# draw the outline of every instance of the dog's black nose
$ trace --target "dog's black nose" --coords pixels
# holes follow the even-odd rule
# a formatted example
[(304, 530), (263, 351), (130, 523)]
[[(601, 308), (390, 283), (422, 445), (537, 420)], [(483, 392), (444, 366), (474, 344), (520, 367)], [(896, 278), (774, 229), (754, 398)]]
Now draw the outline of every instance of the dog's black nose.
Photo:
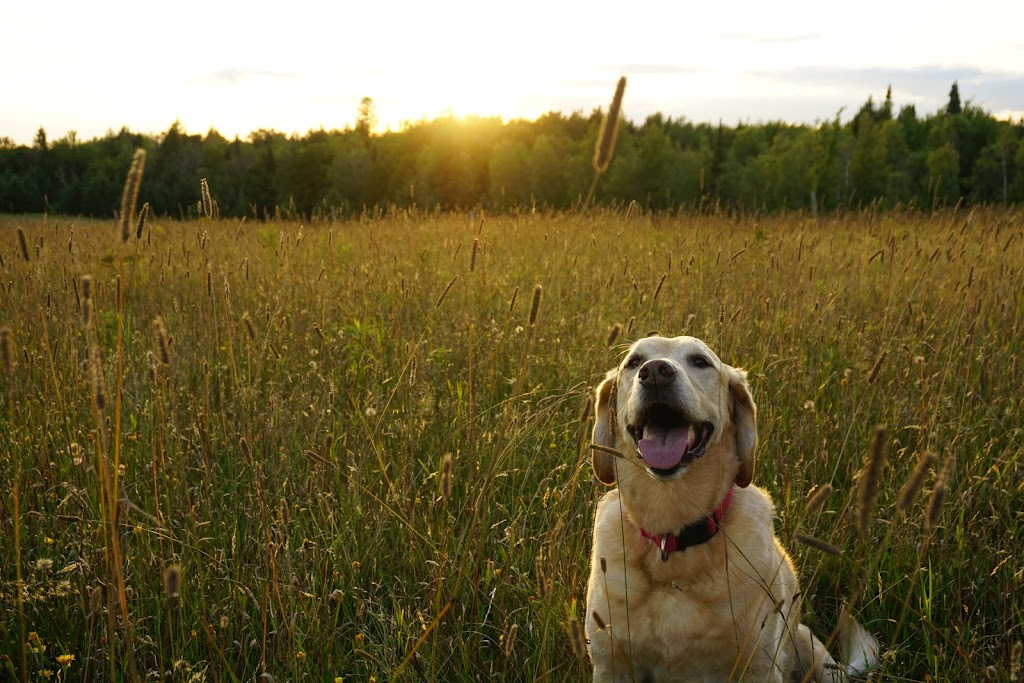
[(676, 371), (672, 365), (667, 361), (658, 359), (646, 362), (640, 369), (638, 375), (640, 381), (642, 385), (655, 387), (669, 384), (675, 376)]

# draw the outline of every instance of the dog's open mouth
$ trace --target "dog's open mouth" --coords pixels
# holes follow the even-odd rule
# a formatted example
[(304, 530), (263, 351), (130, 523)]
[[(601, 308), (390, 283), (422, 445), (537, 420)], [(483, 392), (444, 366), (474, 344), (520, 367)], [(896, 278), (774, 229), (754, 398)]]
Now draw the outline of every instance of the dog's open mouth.
[(694, 459), (702, 456), (714, 430), (714, 426), (706, 422), (691, 422), (679, 409), (663, 404), (654, 404), (637, 416), (636, 423), (628, 426), (628, 430), (636, 443), (640, 456), (648, 468), (655, 474), (661, 476), (668, 476), (677, 472), (684, 466)]

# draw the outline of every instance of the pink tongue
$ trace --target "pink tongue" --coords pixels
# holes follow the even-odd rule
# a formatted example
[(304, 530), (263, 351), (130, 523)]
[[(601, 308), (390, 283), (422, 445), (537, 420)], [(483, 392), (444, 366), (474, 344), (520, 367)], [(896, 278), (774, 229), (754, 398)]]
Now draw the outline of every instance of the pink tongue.
[(640, 453), (647, 466), (656, 469), (669, 469), (677, 465), (684, 457), (688, 449), (688, 428), (678, 428), (648, 427), (645, 431), (645, 437), (638, 442)]

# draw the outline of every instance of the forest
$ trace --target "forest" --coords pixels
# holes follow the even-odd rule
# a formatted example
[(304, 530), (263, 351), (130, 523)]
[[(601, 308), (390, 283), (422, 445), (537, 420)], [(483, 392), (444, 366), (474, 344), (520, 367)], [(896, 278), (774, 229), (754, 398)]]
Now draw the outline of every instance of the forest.
[[(141, 196), (156, 214), (182, 218), (196, 215), (200, 178), (206, 178), (220, 217), (336, 217), (414, 206), (426, 209), (483, 208), (499, 212), (536, 209), (569, 209), (581, 204), (593, 177), (592, 156), (603, 113), (548, 113), (534, 121), (446, 117), (403, 124), (401, 130), (376, 133), (373, 101), (364, 97), (354, 125), (341, 130), (315, 130), (299, 137), (265, 129), (230, 141), (212, 129), (205, 136), (186, 132), (177, 121), (157, 137), (123, 129), (84, 142), (73, 132), (52, 142), (41, 127), (30, 147), (0, 136), (0, 212), (112, 216), (134, 149), (146, 148), (148, 160)], [(605, 206), (635, 202), (650, 210), (718, 208), (748, 212), (799, 209), (815, 212), (867, 206), (931, 208), (959, 203), (1024, 203), (1024, 122), (1001, 121), (970, 101), (962, 103), (956, 82), (943, 109), (921, 115), (911, 103), (895, 110), (890, 88), (882, 104), (869, 99), (845, 122), (842, 112), (814, 125), (763, 122), (732, 125), (698, 123), (654, 113), (641, 123), (622, 120), (613, 162), (599, 183), (594, 201)]]

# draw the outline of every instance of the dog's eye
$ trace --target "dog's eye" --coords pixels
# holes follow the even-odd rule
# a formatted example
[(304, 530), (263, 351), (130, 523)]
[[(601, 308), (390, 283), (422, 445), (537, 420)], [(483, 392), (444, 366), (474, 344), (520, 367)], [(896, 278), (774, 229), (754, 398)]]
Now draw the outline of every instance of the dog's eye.
[(710, 361), (705, 357), (701, 355), (697, 354), (690, 357), (689, 359), (691, 366), (698, 368), (706, 368), (711, 366)]
[(632, 369), (641, 366), (642, 359), (638, 356), (634, 355), (627, 359), (624, 367), (628, 369)]

